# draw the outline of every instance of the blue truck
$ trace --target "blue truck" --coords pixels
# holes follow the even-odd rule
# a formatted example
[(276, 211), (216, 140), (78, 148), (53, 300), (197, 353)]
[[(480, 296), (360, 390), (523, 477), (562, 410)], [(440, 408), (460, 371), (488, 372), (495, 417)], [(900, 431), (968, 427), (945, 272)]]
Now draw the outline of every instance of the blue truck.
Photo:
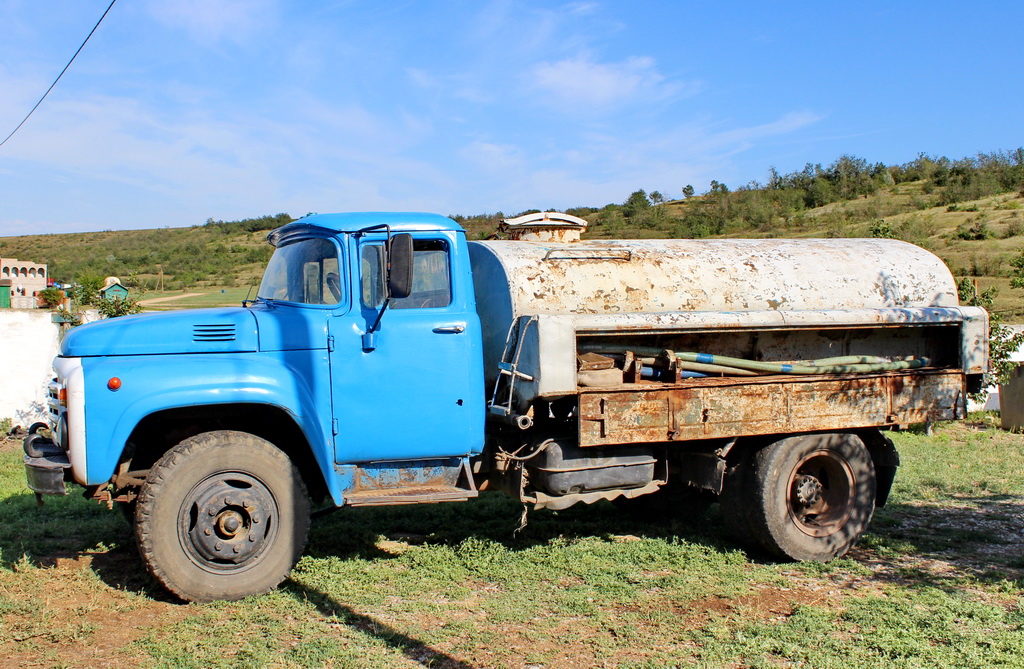
[(495, 489), (542, 509), (608, 501), (645, 513), (697, 513), (716, 500), (732, 533), (789, 560), (826, 560), (846, 552), (866, 529), (875, 507), (884, 504), (900, 459), (884, 431), (904, 424), (963, 418), (966, 393), (979, 386), (987, 365), (988, 316), (982, 309), (959, 306), (954, 281), (941, 261), (915, 246), (892, 240), (581, 240), (587, 221), (551, 211), (506, 220), (503, 239), (467, 242), (465, 230), (447, 217), (415, 213), (313, 214), (269, 233), (274, 250), (255, 299), (238, 307), (145, 314), (91, 323), (71, 330), (62, 341), (49, 388), (50, 425), (38, 425), (24, 442), (28, 486), (40, 496), (67, 494), (68, 484), (82, 486), (87, 497), (123, 508), (133, 524), (139, 554), (152, 575), (170, 591), (185, 600), (235, 599), (273, 589), (285, 578), (305, 548), (311, 509), (463, 501)]

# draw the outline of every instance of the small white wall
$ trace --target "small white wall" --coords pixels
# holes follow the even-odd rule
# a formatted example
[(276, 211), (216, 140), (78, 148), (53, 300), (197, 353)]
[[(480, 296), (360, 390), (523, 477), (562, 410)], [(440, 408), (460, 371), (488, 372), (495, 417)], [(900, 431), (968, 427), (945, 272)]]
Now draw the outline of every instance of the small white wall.
[(14, 424), (27, 428), (34, 422), (45, 420), (46, 415), (47, 385), (52, 377), (51, 364), (58, 347), (58, 326), (51, 321), (51, 312), (47, 310), (0, 310), (0, 367), (3, 371), (0, 381), (0, 419), (11, 418)]

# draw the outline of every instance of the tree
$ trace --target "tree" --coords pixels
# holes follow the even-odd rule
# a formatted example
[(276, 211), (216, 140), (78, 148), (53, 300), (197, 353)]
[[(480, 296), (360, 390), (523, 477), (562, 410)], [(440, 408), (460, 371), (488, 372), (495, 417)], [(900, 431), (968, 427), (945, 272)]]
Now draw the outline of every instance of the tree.
[[(1001, 317), (990, 309), (998, 290), (992, 287), (980, 293), (970, 278), (964, 277), (957, 281), (957, 286), (960, 302), (970, 306), (980, 306), (990, 310), (989, 356), (990, 369), (986, 377), (990, 383), (1003, 384), (1008, 382), (1017, 363), (1011, 359), (1011, 355), (1024, 344), (1024, 333), (1014, 334), (1011, 329), (1001, 324)], [(982, 399), (976, 395), (975, 399)]]
[(652, 191), (649, 196), (652, 203), (655, 204), (660, 204), (664, 202), (664, 196), (658, 191)]
[(632, 193), (623, 204), (623, 212), (626, 218), (631, 218), (639, 215), (645, 212), (651, 208), (651, 202), (643, 188)]
[(80, 307), (94, 304), (98, 299), (99, 291), (103, 285), (103, 279), (97, 275), (84, 274), (77, 277), (77, 282), (70, 291), (70, 296), (75, 305)]
[(695, 190), (693, 186), (688, 184), (682, 188), (682, 193), (684, 198), (690, 198), (694, 196)]

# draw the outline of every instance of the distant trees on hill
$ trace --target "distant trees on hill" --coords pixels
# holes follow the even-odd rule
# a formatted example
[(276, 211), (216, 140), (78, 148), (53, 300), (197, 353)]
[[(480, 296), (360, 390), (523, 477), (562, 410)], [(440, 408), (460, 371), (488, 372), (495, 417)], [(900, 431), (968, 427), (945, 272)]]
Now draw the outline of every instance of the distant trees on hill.
[(272, 230), (297, 220), (286, 213), (280, 213), (276, 215), (243, 219), (239, 221), (227, 222), (210, 218), (206, 222), (204, 227), (216, 229), (226, 236), (242, 233), (249, 233)]
[[(685, 200), (665, 203), (676, 206), (669, 212), (657, 206), (660, 202), (641, 189), (634, 192), (620, 205), (608, 205), (601, 209), (590, 209), (591, 221), (612, 235), (629, 236), (654, 228), (665, 229), (675, 237), (696, 238), (752, 229), (763, 232), (801, 226), (803, 212), (835, 203), (853, 200), (874, 194), (882, 188), (898, 189), (902, 184), (921, 182), (920, 192), (926, 197), (908, 202), (909, 209), (951, 205), (1013, 190), (1024, 190), (1024, 148), (1008, 152), (981, 153), (976, 156), (957, 160), (920, 154), (916, 159), (905, 164), (891, 166), (844, 154), (827, 166), (809, 163), (802, 169), (784, 175), (770, 167), (767, 183), (752, 182), (732, 190), (724, 183), (712, 179), (708, 190), (697, 196), (692, 185), (682, 187)], [(864, 217), (871, 219), (898, 212), (881, 212), (864, 209)]]

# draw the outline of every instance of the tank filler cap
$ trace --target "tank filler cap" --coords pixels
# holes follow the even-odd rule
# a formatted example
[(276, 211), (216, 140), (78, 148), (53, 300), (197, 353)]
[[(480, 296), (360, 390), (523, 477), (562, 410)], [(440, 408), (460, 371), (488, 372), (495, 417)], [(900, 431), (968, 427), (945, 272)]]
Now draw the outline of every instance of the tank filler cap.
[(585, 219), (559, 212), (549, 211), (528, 214), (514, 218), (503, 220), (499, 228), (502, 232), (506, 232), (511, 240), (553, 242), (570, 242), (579, 241), (581, 233), (585, 230), (588, 224)]

